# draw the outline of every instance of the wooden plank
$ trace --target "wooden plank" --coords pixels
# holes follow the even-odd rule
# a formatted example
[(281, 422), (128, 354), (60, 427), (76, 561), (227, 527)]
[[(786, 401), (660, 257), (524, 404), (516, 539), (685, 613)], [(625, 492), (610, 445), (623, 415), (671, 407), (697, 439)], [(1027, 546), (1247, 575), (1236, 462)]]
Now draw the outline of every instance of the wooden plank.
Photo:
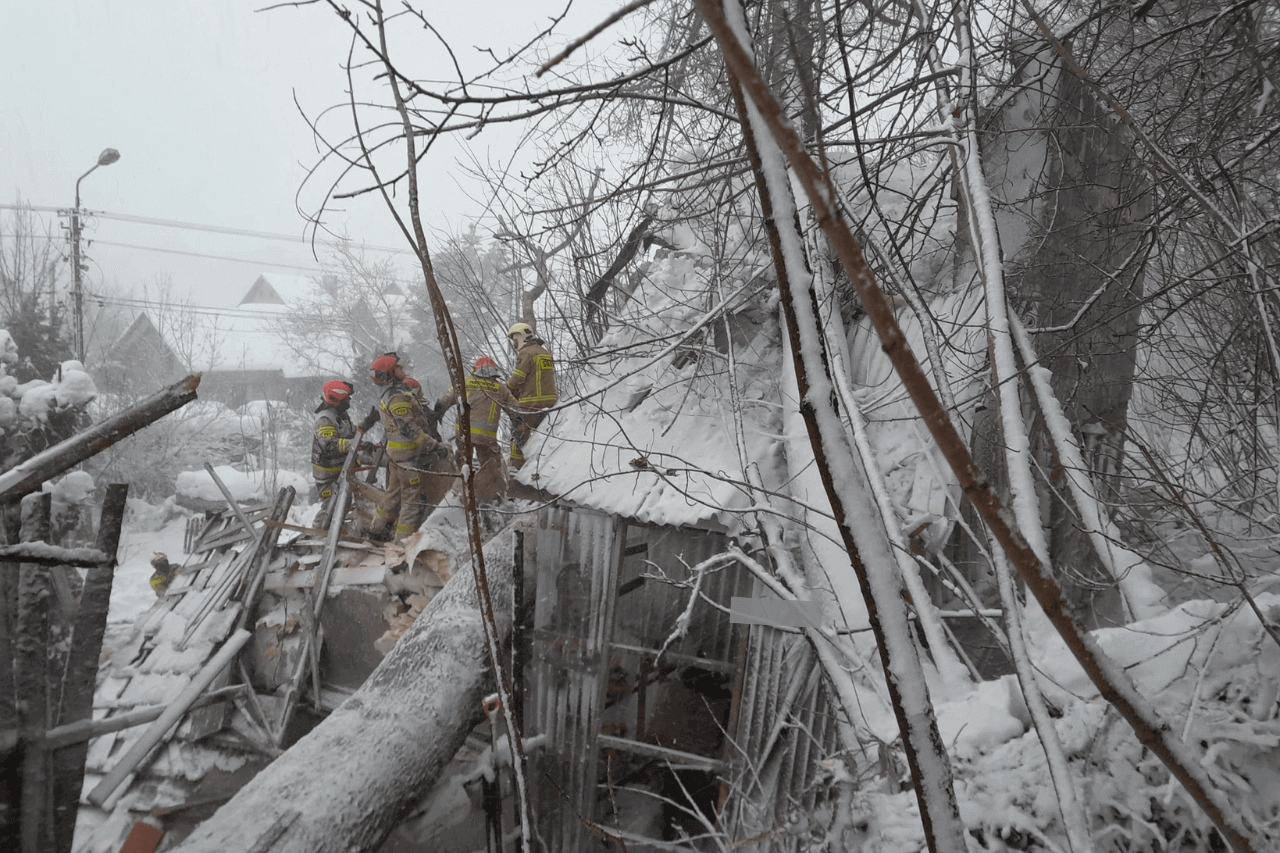
[(257, 538), (241, 528), (236, 528), (226, 532), (221, 532), (200, 543), (200, 552), (207, 552)]
[[(331, 586), (362, 585), (370, 585), (382, 583), (387, 573), (384, 565), (334, 569)], [(274, 572), (267, 575), (264, 586), (267, 590), (296, 589), (311, 588), (315, 585), (317, 570), (303, 570), (290, 573)]]
[(205, 690), (208, 686), (231, 662), (252, 636), (248, 631), (241, 630), (225, 643), (221, 649), (165, 711), (134, 744), (126, 755), (99, 783), (88, 795), (88, 800), (100, 808), (131, 772), (133, 772), (146, 755), (187, 711), (191, 705)]
[[(55, 748), (82, 742), (148, 723), (159, 717), (165, 709), (165, 705), (153, 705), (95, 720), (80, 721), (48, 730), (45, 737), (45, 746)], [(237, 684), (214, 690), (192, 703), (192, 709), (201, 708), (218, 703), (226, 703), (248, 690), (244, 685)]]
[[(197, 709), (194, 702), (188, 719), (190, 723), (190, 731), (184, 734), (187, 740), (197, 741), (222, 729), (226, 722), (232, 703), (219, 703), (206, 705)], [(232, 667), (227, 665), (213, 680), (207, 688), (216, 693), (231, 684)]]

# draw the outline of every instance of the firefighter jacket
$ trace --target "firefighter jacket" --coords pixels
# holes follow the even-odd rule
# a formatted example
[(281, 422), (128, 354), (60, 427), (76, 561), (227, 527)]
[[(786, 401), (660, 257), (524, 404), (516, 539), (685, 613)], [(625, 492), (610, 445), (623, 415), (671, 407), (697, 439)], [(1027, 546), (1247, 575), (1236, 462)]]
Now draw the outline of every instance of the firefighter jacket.
[[(516, 415), (521, 409), (511, 391), (497, 379), (486, 379), (473, 376), (466, 380), (467, 401), (470, 407), (469, 426), (473, 444), (489, 446), (496, 446), (498, 442), (498, 428), (503, 410)], [(442, 410), (456, 404), (457, 395), (452, 388), (437, 401), (436, 408)], [(460, 435), (463, 426), (459, 422), (458, 429)]]
[(537, 337), (525, 341), (518, 351), (516, 366), (506, 386), (514, 396), (520, 406), (527, 410), (533, 410), (553, 407), (557, 400), (554, 365), (552, 356)]
[(379, 407), (381, 422), (385, 435), (385, 445), (388, 457), (395, 463), (410, 465), (437, 448), (438, 443), (430, 434), (426, 417), (413, 390), (399, 383), (388, 385), (381, 395)]
[(324, 405), (317, 411), (311, 455), (314, 479), (319, 483), (339, 477), (351, 441), (356, 440), (356, 427), (351, 421), (345, 404), (340, 407)]

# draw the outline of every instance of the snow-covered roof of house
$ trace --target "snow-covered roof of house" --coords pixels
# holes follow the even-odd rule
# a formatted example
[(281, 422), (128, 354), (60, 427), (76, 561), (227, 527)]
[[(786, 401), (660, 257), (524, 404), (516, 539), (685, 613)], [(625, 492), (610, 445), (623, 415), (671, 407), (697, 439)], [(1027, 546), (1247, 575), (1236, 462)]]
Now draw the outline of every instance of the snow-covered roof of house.
[(526, 447), (527, 462), (518, 479), (582, 506), (652, 524), (741, 528), (738, 514), (755, 503), (742, 481), (745, 462), (759, 463), (766, 483), (773, 482), (780, 456), (777, 374), (782, 362), (774, 319), (745, 311), (735, 318), (734, 342), (743, 445), (736, 436), (733, 398), (728, 394), (726, 360), (715, 340), (723, 340), (723, 319), (717, 319), (680, 344), (679, 339), (697, 326), (706, 314), (702, 298), (690, 298), (696, 290), (705, 297), (696, 261), (682, 255), (662, 260), (629, 304), (638, 316), (624, 317), (600, 340), (575, 389), (566, 386), (568, 375), (558, 372), (560, 405)]
[(279, 371), (287, 378), (310, 377), (324, 375), (345, 375), (349, 368), (336, 353), (344, 353), (351, 348), (334, 333), (304, 334), (290, 327), (290, 317), (316, 295), (320, 284), (312, 277), (271, 274), (257, 277), (235, 308), (203, 316), (203, 327), (193, 348), (196, 369), (211, 372), (234, 371)]
[(315, 276), (303, 275), (287, 275), (274, 273), (259, 275), (237, 304), (238, 308), (257, 308), (275, 305), (297, 307), (314, 298), (320, 288), (320, 282)]

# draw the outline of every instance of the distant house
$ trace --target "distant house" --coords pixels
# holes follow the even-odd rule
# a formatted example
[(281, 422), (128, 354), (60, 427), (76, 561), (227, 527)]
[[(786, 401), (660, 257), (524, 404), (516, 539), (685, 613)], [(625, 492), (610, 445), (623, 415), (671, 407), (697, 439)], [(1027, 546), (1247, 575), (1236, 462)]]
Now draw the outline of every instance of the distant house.
[(188, 373), (185, 366), (146, 313), (140, 313), (121, 336), (111, 345), (94, 377), (98, 387), (105, 393), (120, 395), (147, 394), (173, 383)]
[[(338, 326), (320, 322), (312, 332), (298, 332), (290, 321), (316, 292), (319, 284), (310, 276), (260, 275), (231, 310), (174, 310), (182, 316), (180, 333), (167, 326), (163, 333), (148, 315), (140, 314), (108, 351), (100, 379), (101, 388), (113, 394), (156, 389), (190, 372), (202, 373), (199, 397), (237, 408), (252, 400), (276, 400), (300, 407), (317, 396), (320, 385), (329, 378), (350, 377), (351, 365), (362, 355), (360, 343), (338, 330)], [(184, 340), (166, 340), (176, 334)]]
[(236, 408), (251, 400), (279, 400), (299, 407), (317, 396), (320, 385), (328, 379), (345, 376), (351, 371), (348, 364), (332, 353), (344, 349), (342, 344), (292, 332), (289, 319), (319, 286), (311, 277), (260, 274), (232, 310), (204, 316), (203, 337), (195, 346), (195, 368), (203, 373), (201, 396)]

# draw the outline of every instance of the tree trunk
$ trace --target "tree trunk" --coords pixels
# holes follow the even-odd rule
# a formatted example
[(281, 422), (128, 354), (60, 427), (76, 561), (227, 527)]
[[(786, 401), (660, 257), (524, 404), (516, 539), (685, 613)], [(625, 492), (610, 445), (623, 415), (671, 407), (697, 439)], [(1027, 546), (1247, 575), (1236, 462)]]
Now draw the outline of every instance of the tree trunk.
[[(230, 850), (254, 850), (263, 853), (347, 853), (376, 850), (407, 808), (432, 787), (469, 732), (482, 718), (481, 702), (490, 679), (488, 655), (473, 572), (458, 571), (358, 691), (321, 724), (269, 766), (176, 849), (182, 853), (219, 853)], [(494, 600), (504, 604), (496, 613), (503, 638), (509, 632), (514, 536), (509, 530), (490, 540), (484, 550), (489, 588)]]
[[(1114, 496), (1134, 375), (1145, 256), (1144, 238), (1153, 205), (1130, 136), (1056, 58), (1048, 53), (1032, 61), (1023, 77), (1044, 82), (1032, 85), (993, 121), (986, 136), (1003, 141), (983, 150), (1008, 271), (1006, 282), (1012, 309), (1025, 318), (1041, 361), (1052, 373), (1051, 383), (1080, 441), (1100, 499)], [(1066, 496), (1062, 472), (1041, 421), (1030, 421), (1034, 454), (1051, 474), (1053, 488), (1043, 490), (1042, 518), (1048, 539), (1050, 563), (1079, 623), (1091, 628), (1128, 622), (1117, 584), (1102, 565)], [(973, 456), (999, 489), (1004, 486), (1003, 452), (994, 403), (988, 403), (974, 430)], [(960, 554), (979, 592), (992, 580), (985, 558)]]

